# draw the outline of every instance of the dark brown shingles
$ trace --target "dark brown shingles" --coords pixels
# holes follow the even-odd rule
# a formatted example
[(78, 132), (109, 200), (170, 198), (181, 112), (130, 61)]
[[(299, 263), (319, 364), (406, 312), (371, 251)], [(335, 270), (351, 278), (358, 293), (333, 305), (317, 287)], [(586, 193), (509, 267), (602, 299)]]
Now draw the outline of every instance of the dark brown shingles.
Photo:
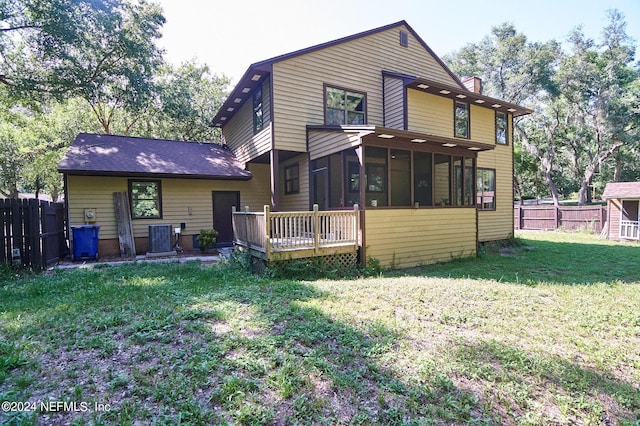
[(117, 175), (189, 177), (246, 180), (251, 178), (251, 173), (243, 168), (231, 151), (217, 144), (143, 138), (113, 135), (80, 133), (76, 138), (58, 165), (58, 170), (63, 173), (93, 175)]

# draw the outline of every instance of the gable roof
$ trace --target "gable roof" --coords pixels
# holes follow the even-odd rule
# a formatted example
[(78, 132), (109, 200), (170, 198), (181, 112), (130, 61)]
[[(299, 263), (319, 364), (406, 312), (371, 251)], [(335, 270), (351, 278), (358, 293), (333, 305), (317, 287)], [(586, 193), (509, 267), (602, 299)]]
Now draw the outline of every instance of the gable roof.
[(58, 171), (69, 174), (144, 177), (199, 178), (238, 180), (247, 180), (251, 178), (251, 173), (243, 168), (231, 152), (217, 144), (155, 139), (103, 134), (80, 133), (69, 148), (58, 165)]
[(607, 183), (603, 195), (603, 199), (625, 199), (629, 198), (636, 199), (640, 199), (640, 182), (614, 182), (612, 183)]
[[(431, 55), (461, 89), (468, 91), (460, 80), (434, 52), (405, 20), (404, 20), (327, 42), (281, 55), (265, 60), (251, 64), (234, 89), (220, 108), (212, 121), (213, 127), (222, 127), (224, 123), (228, 122), (238, 109), (238, 107), (248, 99), (255, 85), (262, 80), (265, 75), (271, 72), (273, 64), (282, 61), (330, 47), (398, 27), (403, 26), (414, 36), (427, 52)], [(226, 117), (225, 121), (220, 120), (222, 116)]]

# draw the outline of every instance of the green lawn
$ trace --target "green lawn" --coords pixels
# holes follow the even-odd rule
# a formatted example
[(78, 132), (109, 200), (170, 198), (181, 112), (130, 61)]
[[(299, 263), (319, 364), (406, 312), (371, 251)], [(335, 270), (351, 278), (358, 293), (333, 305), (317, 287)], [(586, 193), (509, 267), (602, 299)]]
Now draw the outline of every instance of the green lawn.
[(274, 280), (249, 275), (229, 266), (153, 264), (57, 272), (22, 278), (4, 272), (0, 285), (0, 401), (28, 402), (61, 401), (70, 405), (60, 411), (9, 413), (0, 411), (0, 420), (17, 423), (182, 424), (632, 424), (640, 424), (640, 245), (615, 244), (581, 233), (520, 233), (521, 248), (497, 252), (486, 249), (481, 257), (361, 279), (313, 281)]

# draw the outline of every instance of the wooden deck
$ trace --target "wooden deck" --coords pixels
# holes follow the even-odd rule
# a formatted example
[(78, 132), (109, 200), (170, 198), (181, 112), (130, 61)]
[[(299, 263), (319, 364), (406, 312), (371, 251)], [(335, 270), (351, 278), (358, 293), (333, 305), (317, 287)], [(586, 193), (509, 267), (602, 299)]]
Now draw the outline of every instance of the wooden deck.
[(360, 237), (359, 210), (357, 204), (353, 210), (341, 211), (319, 211), (315, 204), (313, 211), (287, 212), (271, 212), (269, 206), (265, 206), (263, 212), (250, 212), (247, 207), (244, 212), (233, 211), (233, 222), (234, 244), (249, 250), (253, 256), (258, 257), (267, 261), (276, 260), (294, 259), (350, 253), (356, 253), (359, 247)]

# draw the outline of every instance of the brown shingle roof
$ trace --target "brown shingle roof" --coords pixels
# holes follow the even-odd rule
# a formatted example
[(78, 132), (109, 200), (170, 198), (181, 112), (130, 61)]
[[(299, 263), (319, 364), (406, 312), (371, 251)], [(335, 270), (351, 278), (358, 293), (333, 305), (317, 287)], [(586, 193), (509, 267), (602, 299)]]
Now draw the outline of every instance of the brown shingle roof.
[(616, 182), (614, 183), (608, 183), (605, 188), (603, 195), (603, 199), (612, 199), (617, 198), (621, 199), (628, 198), (640, 198), (640, 182)]
[(81, 133), (76, 138), (58, 165), (58, 170), (64, 173), (89, 175), (137, 176), (224, 179), (237, 180), (247, 180), (251, 178), (251, 173), (243, 168), (232, 153), (219, 145), (208, 143), (189, 142), (100, 134)]

